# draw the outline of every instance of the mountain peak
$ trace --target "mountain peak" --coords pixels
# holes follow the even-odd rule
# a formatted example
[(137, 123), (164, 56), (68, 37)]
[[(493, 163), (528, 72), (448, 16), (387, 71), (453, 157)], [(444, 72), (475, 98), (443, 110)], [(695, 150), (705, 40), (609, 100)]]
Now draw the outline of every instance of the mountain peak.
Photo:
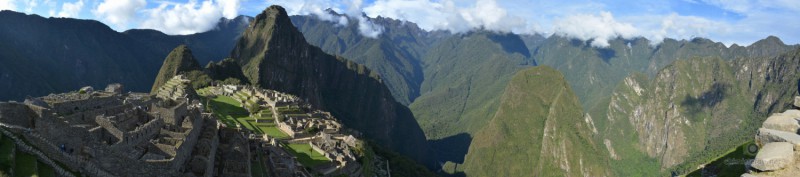
[(237, 58), (240, 65), (246, 65), (258, 54), (262, 54), (268, 49), (274, 49), (282, 47), (291, 48), (288, 46), (305, 43), (306, 41), (302, 34), (295, 28), (286, 12), (282, 6), (273, 5), (264, 10), (261, 14), (257, 15), (253, 21), (249, 25), (238, 42), (231, 54), (232, 58)]
[(253, 24), (261, 24), (266, 23), (270, 25), (285, 24), (290, 24), (291, 26), (291, 22), (287, 13), (283, 7), (277, 5), (273, 5), (267, 8), (255, 17), (255, 20)]
[(172, 50), (165, 59), (163, 64), (158, 74), (151, 90), (151, 93), (155, 93), (161, 86), (174, 76), (182, 73), (191, 71), (196, 70), (200, 70), (200, 66), (198, 62), (193, 55), (190, 49), (185, 45), (180, 45)]
[(753, 43), (751, 46), (783, 46), (785, 45), (780, 38), (771, 35), (767, 37), (767, 38), (759, 40)]

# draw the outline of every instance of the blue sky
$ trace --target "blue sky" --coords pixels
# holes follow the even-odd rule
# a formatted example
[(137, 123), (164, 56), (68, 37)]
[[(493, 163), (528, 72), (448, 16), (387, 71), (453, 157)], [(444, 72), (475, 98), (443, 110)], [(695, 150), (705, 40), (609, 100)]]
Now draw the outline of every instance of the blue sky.
[[(359, 23), (363, 35), (379, 38), (382, 27), (372, 24), (359, 14), (364, 13), (371, 17), (382, 16), (414, 22), (425, 30), (449, 30), (453, 32), (465, 32), (479, 27), (502, 32), (554, 34), (585, 40), (594, 39), (593, 45), (599, 47), (607, 46), (607, 40), (619, 37), (625, 38), (646, 37), (656, 45), (664, 38), (689, 39), (696, 37), (704, 37), (730, 45), (734, 43), (745, 46), (771, 35), (780, 37), (786, 44), (800, 44), (800, 0), (692, 0), (636, 1), (611, 0), (607, 1), (577, 0), (365, 0), (161, 0), (0, 0), (0, 8), (49, 17), (66, 17), (98, 20), (119, 31), (135, 28), (157, 29), (168, 34), (188, 34), (210, 30), (219, 18), (232, 18), (239, 14), (253, 16), (272, 4), (283, 5), (290, 14), (315, 15), (322, 19), (340, 23)], [(328, 8), (350, 15), (355, 20), (339, 19), (330, 16), (321, 11)]]

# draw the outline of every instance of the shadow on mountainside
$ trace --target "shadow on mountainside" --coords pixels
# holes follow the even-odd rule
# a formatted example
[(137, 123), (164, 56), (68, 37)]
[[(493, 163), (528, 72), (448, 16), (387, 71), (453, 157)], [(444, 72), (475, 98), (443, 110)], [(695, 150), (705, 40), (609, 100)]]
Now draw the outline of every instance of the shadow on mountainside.
[(693, 97), (687, 94), (684, 99), (681, 103), (681, 105), (687, 112), (692, 118), (697, 117), (699, 113), (704, 112), (704, 110), (708, 108), (712, 108), (724, 100), (728, 93), (730, 89), (730, 85), (726, 83), (714, 83), (710, 89), (702, 93), (698, 97)]
[(429, 143), (434, 152), (436, 157), (436, 161), (443, 163), (449, 161), (461, 164), (464, 163), (464, 158), (468, 150), (470, 143), (471, 145), (472, 138), (469, 134), (465, 133), (461, 133), (459, 134), (436, 140), (428, 140)]
[(610, 62), (611, 58), (616, 57), (616, 51), (612, 50), (614, 49), (606, 48), (598, 48), (594, 49), (596, 50), (598, 54), (597, 54), (602, 60), (608, 64), (610, 64)]
[(517, 53), (526, 57), (527, 58), (531, 57), (530, 51), (527, 46), (524, 42), (518, 35), (509, 33), (507, 34), (496, 34), (488, 35), (488, 38), (494, 42), (501, 45), (501, 47), (505, 52), (510, 53)]

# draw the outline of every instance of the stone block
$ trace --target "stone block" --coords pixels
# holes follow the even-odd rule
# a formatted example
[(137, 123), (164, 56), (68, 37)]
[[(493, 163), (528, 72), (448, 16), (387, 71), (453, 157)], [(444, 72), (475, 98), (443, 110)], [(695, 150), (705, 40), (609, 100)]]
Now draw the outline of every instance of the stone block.
[(745, 173), (740, 176), (741, 177), (757, 177), (757, 176), (747, 173)]
[(787, 142), (796, 146), (800, 149), (800, 135), (794, 133), (782, 131), (763, 128), (760, 128), (756, 137), (756, 143), (761, 146), (769, 143), (776, 142)]
[(799, 121), (792, 116), (791, 116), (784, 114), (775, 114), (771, 116), (762, 124), (762, 128), (764, 128), (783, 131), (797, 133), (798, 129), (800, 129), (800, 123), (797, 122)]
[(800, 107), (800, 96), (795, 96), (793, 105), (796, 107)]
[(794, 163), (794, 145), (790, 143), (784, 142), (774, 142), (767, 144), (759, 151), (754, 160), (752, 164), (752, 167), (762, 171), (772, 171), (782, 169), (790, 164)]
[(785, 116), (789, 116), (798, 119), (796, 118), (800, 118), (800, 110), (794, 109), (791, 109), (787, 110), (782, 113), (779, 113)]

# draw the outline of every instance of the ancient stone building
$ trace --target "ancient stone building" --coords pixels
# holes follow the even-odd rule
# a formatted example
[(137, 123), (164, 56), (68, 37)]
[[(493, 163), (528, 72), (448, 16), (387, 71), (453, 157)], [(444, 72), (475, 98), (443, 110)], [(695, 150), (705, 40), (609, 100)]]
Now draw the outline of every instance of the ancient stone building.
[(63, 164), (71, 170), (90, 176), (212, 176), (219, 141), (218, 134), (220, 124), (209, 114), (203, 114), (202, 106), (193, 97), (194, 92), (183, 77), (178, 76), (169, 81), (155, 96), (133, 93), (123, 93), (121, 84), (111, 84), (104, 90), (97, 90), (86, 88), (73, 92), (26, 99), (26, 103), (0, 103), (0, 124), (14, 126), (10, 130), (21, 134), (50, 158)]

